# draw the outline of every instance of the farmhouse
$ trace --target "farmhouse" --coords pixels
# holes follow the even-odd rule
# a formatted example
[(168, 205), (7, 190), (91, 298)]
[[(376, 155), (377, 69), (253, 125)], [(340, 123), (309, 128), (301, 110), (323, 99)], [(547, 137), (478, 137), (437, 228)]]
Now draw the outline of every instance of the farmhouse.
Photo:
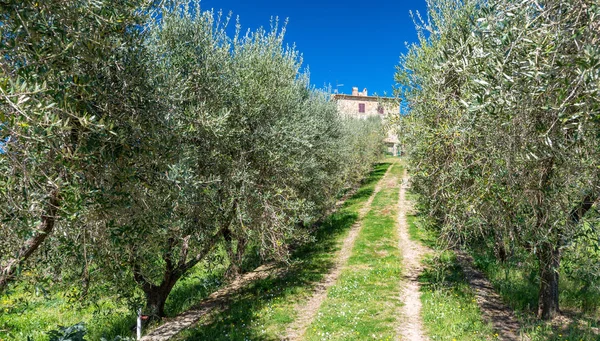
[[(366, 119), (369, 117), (379, 117), (384, 121), (391, 115), (399, 115), (399, 106), (398, 102), (395, 98), (374, 96), (369, 96), (366, 87), (363, 91), (359, 92), (358, 87), (352, 87), (352, 95), (340, 94), (333, 94), (332, 98), (337, 104), (338, 111), (344, 115), (359, 119)], [(401, 151), (399, 140), (395, 132), (390, 129), (384, 141), (388, 152), (394, 155), (400, 155)]]

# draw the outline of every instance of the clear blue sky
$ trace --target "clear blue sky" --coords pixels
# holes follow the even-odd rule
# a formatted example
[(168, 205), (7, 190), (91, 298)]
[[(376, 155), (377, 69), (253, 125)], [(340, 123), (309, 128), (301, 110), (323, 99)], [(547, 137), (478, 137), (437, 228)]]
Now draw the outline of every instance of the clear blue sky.
[(336, 83), (345, 85), (338, 88), (340, 93), (350, 93), (353, 86), (358, 86), (360, 91), (367, 87), (369, 94), (376, 93), (383, 96), (384, 90), (390, 96), (394, 82), (395, 67), (399, 62), (399, 56), (406, 51), (405, 42), (414, 43), (417, 38), (416, 33), (409, 11), (419, 11), (425, 15), (425, 0), (403, 1), (366, 0), (362, 1), (350, 0), (343, 1), (337, 0), (273, 1), (265, 0), (202, 0), (201, 7), (205, 10), (213, 9), (239, 16), (243, 31), (261, 26), (269, 28), (271, 16), (277, 16), (282, 20), (289, 19), (286, 34), (286, 41), (290, 44), (295, 43), (298, 50), (304, 55), (304, 67), (309, 66), (312, 84), (319, 88), (323, 88), (330, 83), (335, 90)]

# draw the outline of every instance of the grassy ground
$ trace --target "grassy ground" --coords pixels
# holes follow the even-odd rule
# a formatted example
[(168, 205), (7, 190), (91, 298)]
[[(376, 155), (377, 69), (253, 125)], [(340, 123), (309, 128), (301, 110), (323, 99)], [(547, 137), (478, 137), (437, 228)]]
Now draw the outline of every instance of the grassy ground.
[[(133, 319), (128, 317), (127, 309), (115, 303), (115, 300), (105, 299), (98, 301), (96, 305), (83, 305), (79, 303), (70, 301), (65, 292), (44, 295), (40, 293), (36, 296), (35, 289), (24, 287), (18, 287), (9, 295), (1, 297), (0, 306), (2, 310), (0, 314), (0, 340), (6, 341), (11, 340), (27, 340), (28, 335), (33, 340), (48, 340), (46, 332), (61, 325), (68, 326), (82, 321), (87, 322), (91, 335), (96, 335), (98, 340), (101, 335), (109, 335), (117, 333), (126, 332), (133, 323)], [(94, 323), (89, 322), (94, 319)]]
[(481, 312), (475, 300), (474, 294), (467, 282), (453, 252), (446, 250), (442, 250), (436, 242), (437, 238), (434, 233), (423, 228), (422, 220), (413, 215), (409, 215), (408, 220), (411, 239), (416, 240), (433, 249), (432, 254), (427, 256), (424, 260), (425, 269), (419, 279), (422, 285), (421, 289), (422, 315), (424, 326), (431, 340), (494, 340), (497, 336), (490, 325), (482, 320)]
[[(337, 283), (332, 287), (315, 320), (307, 331), (306, 340), (364, 340), (368, 339), (391, 340), (395, 337), (394, 325), (399, 304), (398, 298), (400, 274), (400, 261), (397, 246), (396, 221), (398, 197), (398, 186), (383, 188), (375, 197), (370, 210), (364, 218), (362, 229), (354, 245), (351, 256)], [(389, 176), (396, 176), (398, 181), (402, 173), (402, 166), (394, 165)]]
[(207, 317), (196, 327), (185, 331), (177, 336), (177, 340), (280, 340), (289, 324), (295, 319), (295, 305), (308, 299), (315, 285), (329, 270), (334, 263), (334, 256), (345, 236), (358, 217), (358, 211), (373, 192), (376, 184), (385, 173), (390, 163), (378, 164), (361, 188), (335, 213), (330, 216), (316, 232), (315, 241), (302, 247), (293, 254), (291, 268), (284, 276), (277, 278), (270, 278), (256, 282), (244, 290), (237, 296), (233, 298), (232, 303), (226, 311)]
[[(105, 296), (98, 300), (91, 302), (82, 302), (75, 298), (72, 291), (65, 290), (58, 285), (53, 287), (49, 286), (43, 290), (30, 285), (22, 284), (11, 289), (9, 293), (0, 297), (0, 340), (4, 341), (13, 340), (25, 340), (29, 337), (35, 341), (48, 339), (47, 332), (56, 329), (60, 326), (68, 326), (81, 322), (85, 322), (87, 327), (87, 340), (99, 340), (104, 337), (110, 340), (117, 336), (132, 336), (132, 327), (135, 323), (135, 315), (127, 306), (127, 302), (116, 297)], [(195, 302), (205, 297), (218, 288), (221, 284), (220, 279), (225, 266), (207, 271), (205, 267), (198, 266), (184, 279), (180, 280), (172, 292), (166, 305), (166, 311), (169, 316), (178, 314), (188, 309)]]
[[(436, 250), (434, 254), (425, 260), (426, 269), (421, 277), (423, 310), (422, 314), (425, 326), (432, 340), (486, 340), (495, 339), (495, 334), (490, 325), (483, 322), (477, 305), (473, 300), (473, 291), (469, 288), (452, 251), (440, 251), (436, 242), (437, 236), (424, 228), (418, 217), (409, 216), (411, 237)], [(535, 263), (523, 255), (508, 263), (503, 264), (496, 261), (493, 255), (475, 252), (471, 252), (475, 259), (476, 266), (484, 272), (502, 298), (516, 313), (523, 327), (522, 333), (529, 337), (531, 341), (581, 341), (600, 340), (600, 317), (598, 313), (582, 314), (574, 304), (573, 296), (578, 287), (565, 278), (561, 282), (561, 301), (562, 309), (569, 314), (572, 321), (560, 325), (539, 321), (535, 316), (537, 304), (538, 281)]]

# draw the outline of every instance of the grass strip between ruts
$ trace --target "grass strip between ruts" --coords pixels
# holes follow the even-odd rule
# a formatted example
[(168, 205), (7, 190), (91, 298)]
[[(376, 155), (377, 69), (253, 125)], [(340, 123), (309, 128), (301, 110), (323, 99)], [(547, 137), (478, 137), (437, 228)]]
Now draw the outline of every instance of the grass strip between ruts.
[(413, 215), (407, 215), (408, 226), (411, 239), (422, 243), (433, 249), (433, 254), (426, 256), (423, 261), (425, 268), (419, 279), (421, 283), (421, 296), (423, 325), (431, 341), (444, 340), (452, 341), (461, 340), (495, 340), (499, 336), (493, 332), (492, 325), (483, 321), (481, 312), (477, 303), (473, 292), (463, 274), (459, 264), (453, 252), (448, 250), (440, 250), (436, 242), (436, 237), (434, 233), (423, 228), (421, 220)]
[(305, 340), (363, 340), (367, 339), (392, 340), (395, 336), (394, 324), (397, 319), (399, 283), (401, 270), (397, 238), (396, 225), (399, 184), (402, 167), (396, 163), (388, 178), (384, 180), (384, 187), (375, 197), (370, 210), (364, 218), (362, 228), (353, 248), (351, 256), (336, 285), (332, 287), (315, 320), (307, 331)]

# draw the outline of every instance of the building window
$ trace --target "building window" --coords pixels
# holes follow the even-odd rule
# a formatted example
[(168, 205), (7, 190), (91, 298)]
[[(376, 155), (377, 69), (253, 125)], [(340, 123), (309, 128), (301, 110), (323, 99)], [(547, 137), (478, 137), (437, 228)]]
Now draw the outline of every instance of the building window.
[(384, 114), (384, 110), (383, 106), (379, 105), (377, 109), (377, 112), (380, 114)]
[(363, 103), (359, 103), (359, 108), (358, 106), (359, 112), (360, 113), (365, 113), (365, 104)]

